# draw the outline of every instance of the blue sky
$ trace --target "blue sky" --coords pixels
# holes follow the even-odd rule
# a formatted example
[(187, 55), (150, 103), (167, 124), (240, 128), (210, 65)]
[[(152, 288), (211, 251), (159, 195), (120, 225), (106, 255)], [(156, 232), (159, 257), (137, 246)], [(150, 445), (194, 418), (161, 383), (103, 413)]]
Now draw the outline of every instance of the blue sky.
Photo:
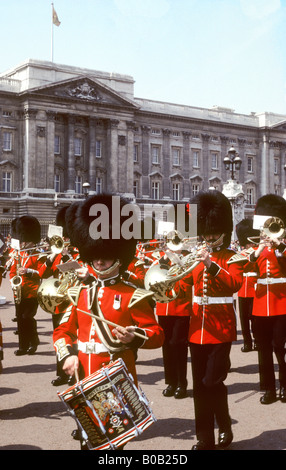
[[(239, 113), (262, 112), (267, 111), (286, 115), (286, 0), (54, 0), (54, 7), (61, 22), (59, 27), (54, 26), (54, 62), (104, 71), (131, 75), (135, 81), (134, 93), (136, 97), (209, 108), (215, 105), (231, 108)], [(0, 71), (4, 72), (29, 58), (44, 60), (51, 60), (51, 0), (0, 0), (0, 24), (1, 54)]]

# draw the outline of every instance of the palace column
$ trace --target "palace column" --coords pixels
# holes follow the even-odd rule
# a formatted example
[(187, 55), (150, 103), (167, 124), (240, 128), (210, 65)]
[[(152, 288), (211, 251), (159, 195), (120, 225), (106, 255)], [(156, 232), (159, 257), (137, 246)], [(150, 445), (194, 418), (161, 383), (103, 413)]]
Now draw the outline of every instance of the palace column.
[(54, 183), (55, 167), (54, 163), (55, 158), (54, 153), (55, 131), (55, 113), (51, 111), (46, 112), (47, 117), (46, 136), (46, 178), (45, 176), (46, 182), (46, 189), (54, 189)]
[(163, 134), (163, 139), (162, 160), (163, 180), (163, 184), (162, 193), (163, 199), (170, 199), (170, 130), (168, 129), (164, 129), (162, 130)]
[(201, 134), (203, 142), (202, 155), (202, 172), (204, 179), (204, 181), (207, 181), (207, 188), (203, 188), (208, 190), (209, 184), (209, 179), (210, 175), (209, 166), (209, 145), (210, 135), (206, 134)]
[(142, 126), (142, 196), (149, 197), (150, 195), (149, 177), (150, 169), (150, 158), (149, 137), (149, 133), (151, 128), (147, 126)]
[(74, 139), (75, 117), (76, 116), (69, 115), (68, 118), (68, 136), (67, 140), (68, 140), (67, 163), (67, 192), (75, 192), (75, 158)]
[(126, 157), (127, 163), (127, 181), (126, 192), (131, 193), (133, 193), (134, 170), (134, 122), (132, 121), (128, 121), (126, 122), (127, 130), (127, 149), (126, 147), (127, 153)]
[(258, 167), (260, 166), (261, 169), (260, 174), (260, 195), (257, 195), (259, 198), (261, 194), (262, 195), (267, 194), (269, 191), (269, 172), (268, 168), (269, 158), (269, 131), (267, 131), (267, 130), (263, 132), (262, 139), (262, 143), (260, 140), (260, 146), (259, 144), (261, 160), (260, 165), (258, 160)]
[(118, 191), (118, 130), (119, 120), (109, 120), (108, 124), (107, 137), (107, 190), (114, 193)]
[(88, 175), (87, 179), (90, 185), (90, 190), (95, 192), (96, 188), (96, 119), (92, 118), (89, 118), (89, 161), (88, 159), (89, 164), (89, 168)]
[(183, 174), (183, 185), (184, 183), (183, 191), (182, 195), (184, 199), (189, 199), (190, 197), (190, 187), (189, 183), (190, 167), (190, 140), (191, 132), (184, 131), (183, 133), (182, 131), (183, 137), (183, 164), (182, 168)]
[(36, 123), (37, 109), (25, 108), (24, 111), (25, 124), (24, 139), (23, 179), (23, 191), (27, 192), (31, 189), (36, 188), (35, 168), (36, 170)]

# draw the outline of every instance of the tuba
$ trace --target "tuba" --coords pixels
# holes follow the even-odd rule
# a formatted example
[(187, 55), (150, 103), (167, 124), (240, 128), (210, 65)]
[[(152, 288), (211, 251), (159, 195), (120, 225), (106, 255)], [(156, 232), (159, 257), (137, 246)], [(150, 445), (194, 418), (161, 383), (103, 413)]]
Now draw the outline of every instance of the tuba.
[(14, 295), (15, 304), (20, 304), (21, 300), (21, 292), (22, 278), (18, 273), (20, 265), (20, 256), (18, 250), (17, 253), (15, 257), (16, 263), (16, 274), (11, 280), (11, 284)]

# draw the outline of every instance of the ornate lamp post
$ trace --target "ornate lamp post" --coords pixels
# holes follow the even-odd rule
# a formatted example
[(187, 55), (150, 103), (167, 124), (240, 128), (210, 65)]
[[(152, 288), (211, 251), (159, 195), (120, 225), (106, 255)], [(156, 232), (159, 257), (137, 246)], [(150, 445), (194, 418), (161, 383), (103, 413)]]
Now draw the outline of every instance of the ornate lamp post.
[(84, 182), (86, 183), (83, 183), (82, 187), (83, 189), (83, 193), (86, 199), (88, 197), (90, 188), (90, 184), (88, 182)]
[(234, 147), (231, 147), (225, 157), (223, 162), (226, 170), (230, 172), (230, 178), (227, 183), (223, 185), (223, 193), (230, 201), (232, 207), (234, 231), (233, 232), (233, 240), (237, 239), (235, 232), (235, 227), (244, 217), (244, 208), (245, 198), (242, 186), (239, 182), (235, 180), (235, 171), (238, 171), (241, 167), (242, 161)]

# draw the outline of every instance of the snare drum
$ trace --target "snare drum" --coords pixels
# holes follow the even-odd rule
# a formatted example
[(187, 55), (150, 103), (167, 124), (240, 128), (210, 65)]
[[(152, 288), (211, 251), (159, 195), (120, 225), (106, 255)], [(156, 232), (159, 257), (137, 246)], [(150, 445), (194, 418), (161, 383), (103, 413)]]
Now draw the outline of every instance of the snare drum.
[(91, 450), (104, 450), (117, 449), (147, 429), (156, 419), (153, 414), (148, 401), (141, 389), (137, 388), (122, 359), (118, 359), (102, 368), (63, 392), (57, 394), (76, 421), (82, 437), (82, 442)]

